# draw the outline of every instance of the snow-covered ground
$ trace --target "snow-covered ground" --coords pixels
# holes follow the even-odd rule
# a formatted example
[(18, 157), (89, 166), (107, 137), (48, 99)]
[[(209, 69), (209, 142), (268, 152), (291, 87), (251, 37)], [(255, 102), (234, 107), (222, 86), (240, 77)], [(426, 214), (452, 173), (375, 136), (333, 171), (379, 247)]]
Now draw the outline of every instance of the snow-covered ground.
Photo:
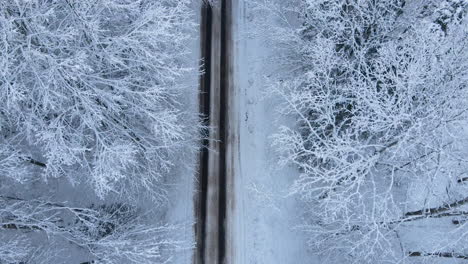
[[(234, 192), (228, 205), (228, 263), (245, 264), (256, 264), (321, 263), (313, 253), (308, 251), (305, 238), (299, 231), (293, 228), (300, 223), (303, 212), (301, 203), (292, 197), (286, 197), (288, 188), (299, 171), (292, 168), (278, 168), (276, 154), (271, 145), (270, 136), (275, 133), (279, 123), (286, 124), (289, 120), (279, 116), (275, 109), (279, 102), (274, 98), (264, 96), (266, 87), (263, 77), (274, 69), (276, 65), (271, 65), (268, 60), (275, 52), (273, 47), (265, 45), (266, 40), (260, 37), (250, 38), (248, 32), (255, 28), (253, 20), (254, 12), (247, 7), (248, 1), (244, 0), (233, 0), (233, 7), (233, 71), (232, 78), (233, 82), (232, 93), (230, 97), (230, 141), (231, 147), (228, 153), (228, 166), (231, 166)], [(270, 23), (276, 23), (272, 17)]]
[[(178, 238), (183, 241), (183, 247), (172, 257), (172, 263), (181, 264), (188, 264), (193, 262), (193, 251), (195, 246), (194, 227), (196, 219), (195, 220), (194, 196), (197, 195), (196, 168), (198, 153), (196, 151), (187, 153), (179, 159), (180, 164), (178, 164), (174, 177), (169, 180), (168, 184), (170, 185), (166, 210), (165, 221), (170, 224), (180, 226), (178, 230)], [(184, 82), (189, 88), (185, 94), (183, 103), (189, 111), (194, 113), (198, 112), (198, 101), (193, 99), (198, 97), (198, 75), (196, 71), (191, 74), (187, 75)], [(193, 36), (189, 44), (189, 48), (191, 52), (187, 57), (184, 65), (191, 68), (198, 68), (200, 63), (200, 37), (199, 32), (192, 32)], [(200, 8), (203, 1), (193, 0), (191, 6), (194, 17), (194, 23), (200, 24)], [(193, 120), (194, 125), (197, 122)]]

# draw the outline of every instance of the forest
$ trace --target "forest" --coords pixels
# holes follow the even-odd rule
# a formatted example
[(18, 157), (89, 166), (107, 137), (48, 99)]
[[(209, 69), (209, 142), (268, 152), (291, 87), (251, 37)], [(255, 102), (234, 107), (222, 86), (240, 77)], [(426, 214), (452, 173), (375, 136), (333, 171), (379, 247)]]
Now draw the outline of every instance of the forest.
[[(178, 264), (399, 263), (468, 263), (468, 0), (97, 0), (0, 0), (0, 264), (174, 263)], [(218, 246), (219, 255), (211, 256), (204, 245)], [(207, 221), (214, 215), (216, 224)]]

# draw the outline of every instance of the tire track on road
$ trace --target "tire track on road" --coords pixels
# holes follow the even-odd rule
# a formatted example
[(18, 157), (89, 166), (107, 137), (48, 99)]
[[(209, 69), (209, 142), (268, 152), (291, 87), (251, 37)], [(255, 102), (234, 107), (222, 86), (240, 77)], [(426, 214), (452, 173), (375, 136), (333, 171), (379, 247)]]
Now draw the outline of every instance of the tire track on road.
[(228, 189), (226, 179), (227, 175), (226, 158), (226, 148), (229, 131), (229, 90), (231, 86), (231, 30), (231, 0), (221, 0), (216, 4), (209, 5), (208, 1), (204, 1), (201, 12), (202, 17), (200, 30), (201, 38), (201, 55), (205, 70), (200, 79), (200, 95), (199, 99), (200, 107), (200, 113), (204, 118), (203, 124), (210, 128), (202, 143), (204, 147), (201, 151), (199, 156), (198, 195), (194, 198), (195, 208), (195, 214), (197, 221), (195, 226), (196, 244), (193, 261), (197, 264), (219, 264), (226, 263), (226, 244), (230, 242), (226, 240), (226, 206)]

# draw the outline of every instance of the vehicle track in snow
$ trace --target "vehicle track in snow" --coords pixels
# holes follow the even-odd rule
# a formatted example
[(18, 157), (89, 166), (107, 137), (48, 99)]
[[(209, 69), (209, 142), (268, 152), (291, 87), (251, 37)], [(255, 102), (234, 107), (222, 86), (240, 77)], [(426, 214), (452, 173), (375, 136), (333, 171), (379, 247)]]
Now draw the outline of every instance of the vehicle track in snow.
[[(248, 10), (248, 0), (218, 0), (216, 5), (202, 9), (201, 42), (205, 71), (200, 80), (200, 112), (207, 117), (205, 124), (210, 127), (208, 138), (203, 142), (206, 147), (200, 154), (199, 179), (199, 191), (195, 206), (197, 220), (196, 231), (197, 243), (195, 251), (194, 264), (227, 264), (300, 263), (305, 259), (313, 259), (307, 252), (307, 242), (290, 229), (298, 223), (302, 206), (293, 199), (283, 199), (285, 187), (291, 184), (292, 176), (298, 173), (294, 168), (285, 168), (280, 171), (276, 170), (276, 159), (268, 138), (276, 128), (274, 121), (279, 118), (274, 110), (278, 100), (262, 100), (264, 83), (262, 77), (267, 72), (275, 71), (278, 65), (272, 65), (269, 59), (277, 51), (264, 43), (266, 39), (261, 31), (255, 39), (246, 37), (246, 32), (254, 26), (255, 11)], [(251, 189), (252, 185), (258, 187), (260, 194), (269, 197), (259, 199)], [(279, 122), (291, 122), (284, 117)], [(274, 24), (274, 17), (268, 19)]]
[(197, 222), (195, 226), (196, 244), (193, 262), (197, 264), (207, 264), (226, 263), (226, 238), (225, 234), (227, 189), (226, 184), (227, 171), (226, 162), (226, 147), (229, 130), (228, 99), (231, 80), (230, 74), (231, 70), (230, 47), (231, 0), (222, 0), (213, 5), (203, 4), (201, 12), (201, 54), (204, 71), (200, 79), (200, 95), (199, 99), (200, 107), (200, 113), (205, 117), (204, 125), (209, 127), (202, 143), (204, 147), (199, 156), (198, 192), (195, 198), (195, 214)]

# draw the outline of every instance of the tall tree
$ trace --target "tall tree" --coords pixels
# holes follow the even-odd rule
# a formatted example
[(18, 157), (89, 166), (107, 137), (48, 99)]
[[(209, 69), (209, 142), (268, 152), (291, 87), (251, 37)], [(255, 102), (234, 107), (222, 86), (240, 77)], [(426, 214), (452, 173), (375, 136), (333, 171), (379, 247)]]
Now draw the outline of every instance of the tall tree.
[[(272, 40), (287, 48), (284, 67), (294, 66), (292, 73), (275, 80), (272, 76), (272, 93), (285, 99), (280, 111), (296, 119), (295, 126), (283, 126), (275, 138), (275, 144), (282, 155), (282, 164), (295, 164), (302, 173), (291, 188), (291, 192), (300, 195), (310, 206), (306, 212), (308, 220), (303, 228), (310, 236), (310, 245), (326, 256), (331, 263), (347, 258), (350, 263), (392, 263), (417, 258), (463, 258), (468, 228), (463, 219), (468, 216), (464, 207), (468, 188), (460, 183), (468, 165), (466, 160), (467, 136), (466, 132), (468, 103), (467, 96), (468, 59), (466, 31), (466, 1), (405, 1), (303, 0), (295, 7), (284, 10), (270, 1), (264, 1), (263, 7), (277, 13), (288, 28), (279, 28)], [(415, 242), (418, 235), (415, 221), (431, 239)], [(437, 222), (444, 227), (439, 229), (433, 228)], [(294, 24), (299, 17), (299, 27)]]
[(0, 63), (2, 70), (0, 74), (0, 132), (1, 136), (0, 170), (4, 175), (20, 180), (26, 180), (40, 170), (43, 177), (67, 177), (73, 182), (87, 181), (93, 184), (97, 193), (103, 198), (109, 192), (122, 193), (138, 190), (151, 193), (153, 198), (160, 199), (163, 191), (159, 183), (174, 165), (176, 155), (193, 148), (194, 123), (180, 102), (181, 95), (187, 88), (182, 81), (189, 74), (196, 73), (196, 69), (186, 68), (184, 60), (189, 51), (187, 43), (195, 27), (188, 0), (143, 0), (65, 1), (45, 0), (5, 0), (0, 8)]

